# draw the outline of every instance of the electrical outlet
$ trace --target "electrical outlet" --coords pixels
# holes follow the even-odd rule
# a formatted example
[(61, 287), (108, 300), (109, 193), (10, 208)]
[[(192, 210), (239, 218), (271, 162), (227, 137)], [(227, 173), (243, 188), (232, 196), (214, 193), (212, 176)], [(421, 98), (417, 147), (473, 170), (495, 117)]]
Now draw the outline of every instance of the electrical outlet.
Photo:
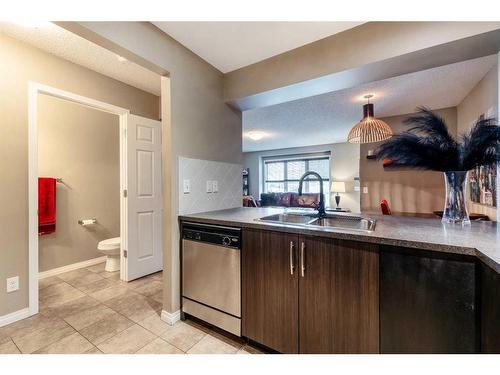
[(213, 185), (211, 180), (207, 180), (206, 183), (206, 192), (208, 193), (212, 193), (213, 191)]
[(363, 194), (368, 194), (368, 188), (369, 187), (365, 186), (363, 188)]
[(185, 179), (184, 181), (183, 179), (183, 193), (185, 194), (189, 194), (190, 192), (190, 181), (189, 179)]
[(7, 293), (13, 292), (19, 290), (19, 276), (14, 276), (16, 277), (7, 278), (6, 283), (6, 289)]
[(219, 181), (216, 180), (212, 181), (212, 191), (215, 193), (219, 192), (218, 191), (218, 182)]

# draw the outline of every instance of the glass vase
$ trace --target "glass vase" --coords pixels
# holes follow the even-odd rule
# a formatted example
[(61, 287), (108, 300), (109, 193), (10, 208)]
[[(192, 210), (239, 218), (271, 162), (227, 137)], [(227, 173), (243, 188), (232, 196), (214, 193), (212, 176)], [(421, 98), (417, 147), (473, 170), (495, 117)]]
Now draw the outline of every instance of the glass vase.
[(470, 221), (467, 208), (467, 197), (466, 193), (467, 171), (449, 171), (444, 173), (446, 192), (445, 205), (442, 218), (442, 223), (456, 223), (464, 225), (470, 224)]

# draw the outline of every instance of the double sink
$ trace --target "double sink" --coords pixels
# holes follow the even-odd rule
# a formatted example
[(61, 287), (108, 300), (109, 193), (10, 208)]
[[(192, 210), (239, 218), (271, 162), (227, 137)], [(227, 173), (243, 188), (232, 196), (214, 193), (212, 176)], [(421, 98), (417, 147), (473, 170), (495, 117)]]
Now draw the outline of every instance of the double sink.
[(344, 229), (370, 233), (374, 231), (376, 222), (375, 220), (358, 216), (329, 214), (319, 217), (316, 215), (304, 214), (280, 213), (256, 219), (259, 221), (273, 223), (277, 223), (286, 225), (321, 228), (328, 229)]

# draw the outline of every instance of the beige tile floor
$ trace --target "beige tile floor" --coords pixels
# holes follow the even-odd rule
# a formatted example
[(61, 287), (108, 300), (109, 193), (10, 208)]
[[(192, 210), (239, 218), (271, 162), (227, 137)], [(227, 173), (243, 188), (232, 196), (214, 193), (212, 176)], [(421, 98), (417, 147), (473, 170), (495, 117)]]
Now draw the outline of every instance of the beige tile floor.
[(94, 266), (69, 272), (56, 276), (40, 280), (39, 287), (39, 299), (40, 313), (27, 319), (0, 328), (0, 354), (38, 353), (79, 354), (121, 353), (126, 354), (203, 354), (260, 353), (257, 349), (247, 345), (241, 340), (230, 337), (194, 321), (179, 322), (171, 327), (160, 319), (162, 303), (162, 273), (157, 273), (128, 283), (120, 281), (118, 272), (113, 273), (105, 272), (103, 263)]

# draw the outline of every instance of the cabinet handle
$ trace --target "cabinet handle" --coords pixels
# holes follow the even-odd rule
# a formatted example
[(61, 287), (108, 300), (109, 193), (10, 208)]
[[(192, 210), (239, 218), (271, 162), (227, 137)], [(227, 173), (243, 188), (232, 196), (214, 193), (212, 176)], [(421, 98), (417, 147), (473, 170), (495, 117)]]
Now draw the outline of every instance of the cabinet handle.
[(293, 275), (294, 273), (294, 255), (293, 257), (294, 249), (294, 242), (292, 241), (290, 241), (289, 251), (290, 265), (290, 274)]
[(301, 250), (300, 254), (301, 268), (301, 276), (304, 277), (305, 275), (305, 243), (303, 242), (301, 242)]

